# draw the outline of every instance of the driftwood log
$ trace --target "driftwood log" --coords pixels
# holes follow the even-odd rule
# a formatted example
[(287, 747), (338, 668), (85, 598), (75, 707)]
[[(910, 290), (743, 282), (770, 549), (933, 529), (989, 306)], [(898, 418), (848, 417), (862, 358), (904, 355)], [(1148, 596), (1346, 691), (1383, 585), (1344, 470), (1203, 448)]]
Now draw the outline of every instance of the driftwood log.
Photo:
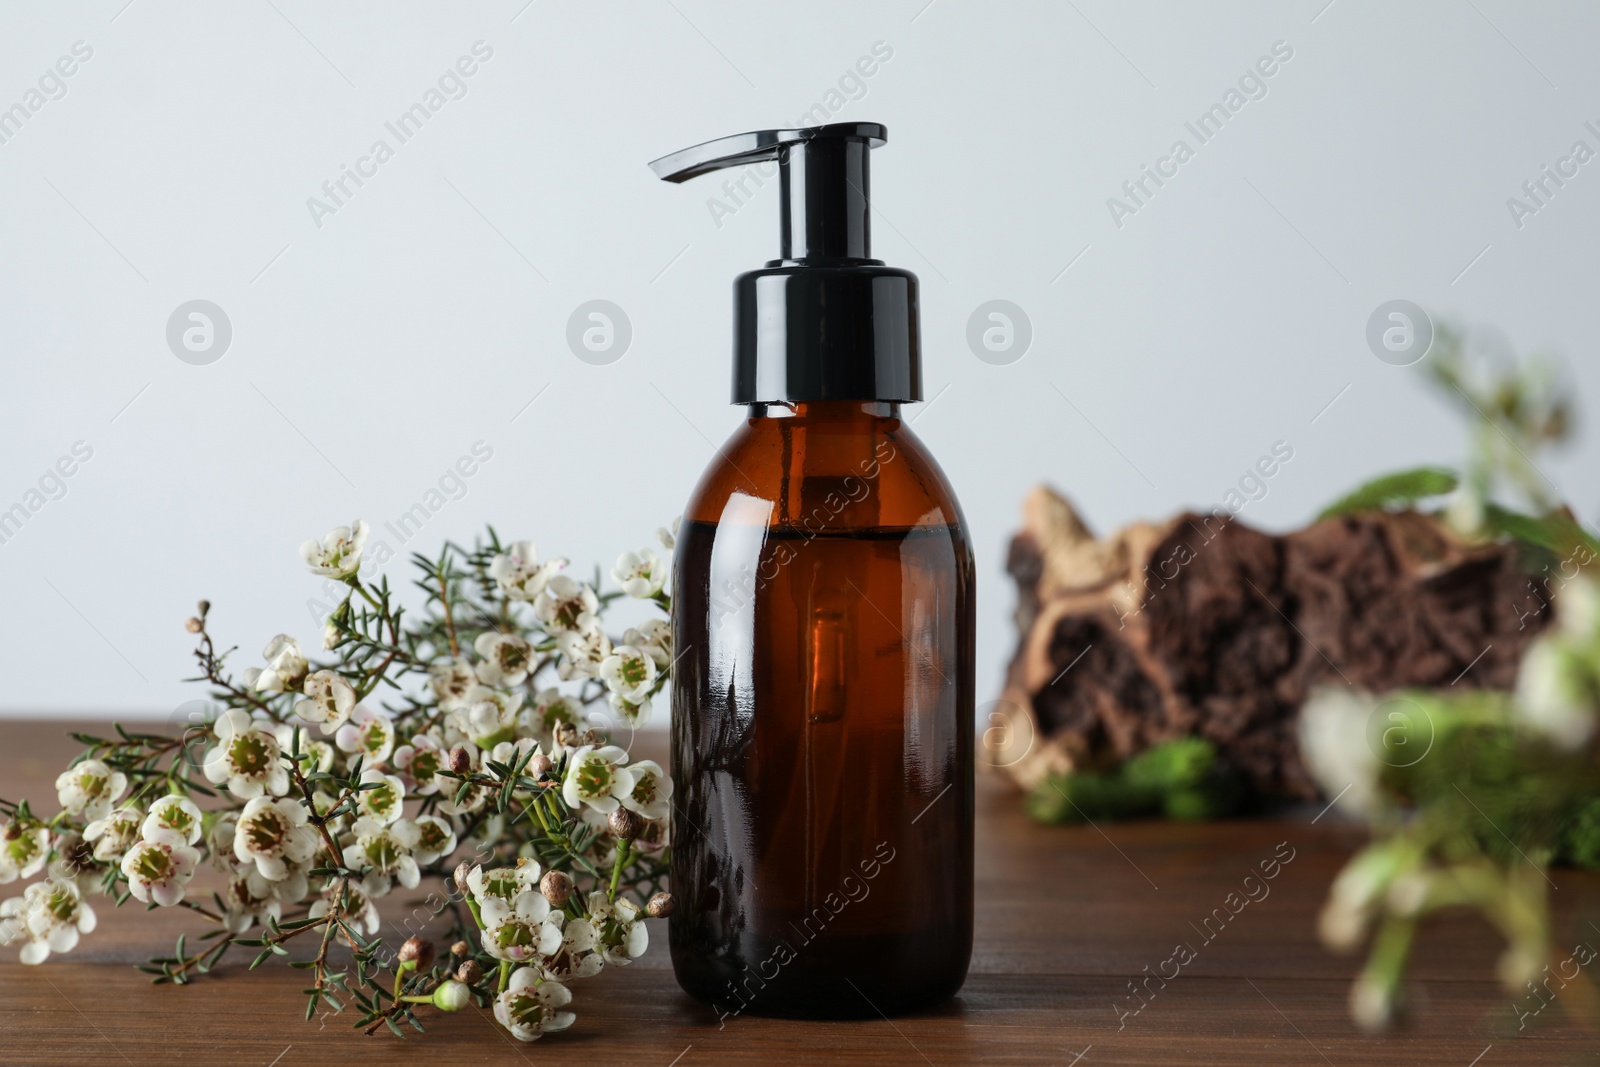
[(1025, 501), (1023, 529), (1012, 540), (1007, 568), (1017, 583), (1019, 644), (1008, 671), (1007, 687), (984, 732), (985, 758), (1028, 788), (1049, 773), (1111, 765), (1161, 741), (1194, 734), (1212, 740), (1225, 760), (1265, 795), (1313, 800), (1319, 793), (1299, 754), (1294, 719), (1308, 691), (1319, 685), (1348, 685), (1376, 692), (1419, 686), (1511, 687), (1524, 646), (1549, 621), (1510, 545), (1464, 543), (1433, 517), (1415, 512), (1369, 512), (1324, 520), (1282, 536), (1257, 531), (1220, 510), (1214, 515), (1186, 513), (1161, 524), (1138, 523), (1097, 540), (1066, 499), (1041, 486)]

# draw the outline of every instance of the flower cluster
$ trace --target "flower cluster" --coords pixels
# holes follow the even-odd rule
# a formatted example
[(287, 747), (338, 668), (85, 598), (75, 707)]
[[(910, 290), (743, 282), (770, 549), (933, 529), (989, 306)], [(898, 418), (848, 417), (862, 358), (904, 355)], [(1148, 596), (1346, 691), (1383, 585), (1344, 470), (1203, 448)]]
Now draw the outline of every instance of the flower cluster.
[[(614, 638), (602, 620), (611, 603), (626, 596), (667, 614), (664, 562), (652, 549), (624, 554), (612, 574), (621, 591), (605, 592), (566, 574), (566, 559), (540, 561), (531, 541), (502, 545), (493, 531), (470, 550), (449, 543), (437, 558), (414, 557), (425, 599), (420, 611), (399, 606), (386, 580), (365, 580), (368, 527), (358, 520), (300, 548), (309, 569), (347, 592), (329, 616), (321, 642), (331, 661), (316, 663), (289, 634), (272, 638), (258, 664), (232, 676), (208, 632), (206, 601), (186, 627), (200, 637), (196, 656), (219, 710), (180, 737), (118, 730), (114, 739), (77, 735), (88, 747), (56, 781), (60, 813), (44, 819), (25, 801), (0, 801), (0, 884), (40, 878), (0, 905), (0, 944), (20, 943), (25, 964), (71, 950), (96, 924), (90, 893), (191, 911), (211, 925), (198, 952), (154, 958), (146, 968), (159, 981), (186, 983), (214, 968), (231, 947), (257, 949), (256, 964), (287, 953), (286, 942), (305, 936), (318, 943), (307, 1010), (358, 1008), (366, 1032), (410, 1022), (421, 1003), (452, 1011), (476, 1002), (521, 1041), (573, 1025), (568, 983), (635, 959), (647, 948), (644, 914), (666, 915), (667, 826), (673, 782), (655, 761), (635, 759), (609, 732), (644, 724), (667, 684), (673, 663), (666, 619), (648, 618)], [(443, 878), (454, 906), (450, 956), (435, 963), (432, 946), (415, 938), (390, 958), (379, 941), (379, 901)], [(348, 947), (354, 967), (332, 966), (329, 952)]]

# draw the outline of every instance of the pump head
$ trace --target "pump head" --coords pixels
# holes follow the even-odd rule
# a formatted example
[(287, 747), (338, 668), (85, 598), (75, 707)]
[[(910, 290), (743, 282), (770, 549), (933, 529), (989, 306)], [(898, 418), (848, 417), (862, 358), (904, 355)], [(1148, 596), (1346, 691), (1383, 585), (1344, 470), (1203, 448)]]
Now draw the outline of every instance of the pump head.
[(753, 131), (707, 142), (655, 160), (649, 165), (659, 178), (676, 183), (723, 168), (770, 160), (777, 161), (780, 180), (780, 256), (760, 269), (741, 274), (735, 282), (733, 403), (739, 404), (841, 400), (916, 401), (921, 399), (918, 291), (916, 275), (870, 258), (869, 150), (887, 143), (886, 127), (876, 123), (838, 123), (802, 129)]

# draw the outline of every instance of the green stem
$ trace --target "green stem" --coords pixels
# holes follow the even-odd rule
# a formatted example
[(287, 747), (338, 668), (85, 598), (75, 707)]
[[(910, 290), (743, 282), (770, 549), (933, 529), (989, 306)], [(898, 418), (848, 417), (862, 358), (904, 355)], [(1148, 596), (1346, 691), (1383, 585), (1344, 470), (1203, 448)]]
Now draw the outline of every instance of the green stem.
[(628, 859), (628, 855), (631, 850), (632, 841), (624, 840), (619, 842), (617, 853), (611, 874), (608, 895), (608, 903), (614, 902), (618, 891), (621, 872)]
[(502, 960), (499, 967), (497, 986), (497, 992), (502, 992), (507, 988), (509, 980), (511, 966), (509, 961)]

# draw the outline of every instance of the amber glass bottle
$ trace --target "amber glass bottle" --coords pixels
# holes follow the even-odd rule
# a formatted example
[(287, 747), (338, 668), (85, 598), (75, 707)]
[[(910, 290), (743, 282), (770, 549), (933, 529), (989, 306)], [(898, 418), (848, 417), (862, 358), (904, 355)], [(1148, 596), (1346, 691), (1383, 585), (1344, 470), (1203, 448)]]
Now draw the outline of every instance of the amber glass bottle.
[(783, 189), (783, 256), (736, 281), (734, 402), (747, 407), (747, 421), (718, 453), (688, 504), (675, 555), (674, 597), (672, 888), (678, 903), (669, 923), (672, 958), (680, 985), (727, 1017), (741, 1012), (838, 1018), (901, 1012), (945, 998), (961, 987), (970, 957), (973, 913), (973, 564), (958, 505), (939, 467), (901, 418), (900, 404), (921, 399), (916, 278), (869, 257), (867, 157), (887, 134), (874, 123), (739, 134), (652, 163), (659, 175), (675, 182), (734, 163), (776, 159)]

